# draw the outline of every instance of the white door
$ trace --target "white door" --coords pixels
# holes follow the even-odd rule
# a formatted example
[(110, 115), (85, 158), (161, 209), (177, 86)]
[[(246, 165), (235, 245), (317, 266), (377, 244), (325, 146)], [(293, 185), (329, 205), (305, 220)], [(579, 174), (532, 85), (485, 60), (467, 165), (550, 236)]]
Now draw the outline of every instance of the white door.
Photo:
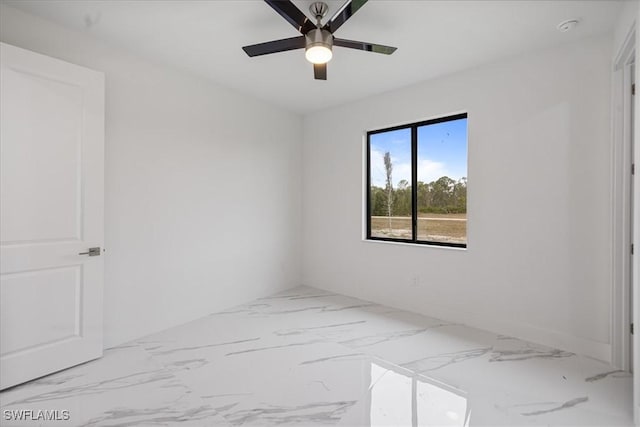
[(102, 356), (102, 308), (103, 262), (102, 249), (92, 251), (99, 256), (79, 255), (91, 248), (103, 248), (104, 124), (104, 74), (2, 43), (0, 48), (0, 390)]

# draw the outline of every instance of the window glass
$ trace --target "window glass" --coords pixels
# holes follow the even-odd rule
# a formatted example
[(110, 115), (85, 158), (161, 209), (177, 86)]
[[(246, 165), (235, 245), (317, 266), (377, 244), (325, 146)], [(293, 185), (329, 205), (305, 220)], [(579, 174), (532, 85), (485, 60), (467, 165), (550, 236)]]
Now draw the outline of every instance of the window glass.
[(466, 243), (467, 169), (467, 118), (419, 126), (417, 132), (417, 195), (418, 217), (417, 240), (447, 243)]
[(402, 129), (370, 135), (370, 197), (371, 235), (384, 238), (412, 239), (412, 225), (411, 168), (411, 129)]

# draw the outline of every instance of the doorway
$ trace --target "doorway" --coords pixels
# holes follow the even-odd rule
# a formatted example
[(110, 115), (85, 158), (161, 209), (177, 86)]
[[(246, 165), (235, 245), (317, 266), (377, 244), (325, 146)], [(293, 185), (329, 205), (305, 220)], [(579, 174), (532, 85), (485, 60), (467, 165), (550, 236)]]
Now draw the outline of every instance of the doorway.
[(613, 79), (613, 115), (612, 174), (613, 200), (611, 223), (612, 236), (613, 282), (612, 323), (612, 356), (611, 363), (618, 368), (629, 371), (633, 370), (634, 345), (633, 336), (634, 305), (632, 300), (637, 293), (633, 288), (633, 250), (633, 217), (639, 211), (635, 204), (633, 193), (633, 158), (634, 118), (635, 51), (636, 31), (634, 27), (629, 32), (614, 62)]
[(630, 241), (631, 249), (629, 255), (628, 275), (629, 277), (627, 285), (629, 289), (629, 299), (628, 303), (630, 330), (628, 337), (629, 347), (629, 370), (633, 373), (634, 365), (634, 348), (633, 344), (634, 324), (634, 303), (633, 305), (634, 291), (633, 287), (634, 279), (633, 258), (635, 250), (633, 237), (634, 235), (634, 215), (637, 210), (635, 205), (634, 190), (635, 166), (634, 160), (635, 156), (635, 144), (634, 142), (635, 134), (635, 59), (626, 67), (629, 78), (629, 84), (626, 89), (631, 94), (629, 104), (628, 114), (629, 130), (629, 158), (631, 162), (631, 172), (628, 176), (629, 184), (629, 231), (628, 236)]

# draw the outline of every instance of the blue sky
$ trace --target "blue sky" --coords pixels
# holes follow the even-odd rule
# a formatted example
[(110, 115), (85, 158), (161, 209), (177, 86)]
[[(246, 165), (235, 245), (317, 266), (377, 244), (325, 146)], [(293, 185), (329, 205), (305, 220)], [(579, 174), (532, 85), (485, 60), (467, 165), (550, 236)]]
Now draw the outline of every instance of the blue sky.
[[(448, 176), (456, 181), (467, 176), (467, 119), (460, 119), (418, 127), (418, 181), (431, 182), (443, 176)], [(402, 179), (411, 183), (411, 129), (401, 129), (395, 131), (385, 132), (371, 135), (371, 183), (376, 186), (385, 188), (386, 176), (383, 159), (385, 152), (390, 151), (393, 166), (392, 179), (395, 188)]]

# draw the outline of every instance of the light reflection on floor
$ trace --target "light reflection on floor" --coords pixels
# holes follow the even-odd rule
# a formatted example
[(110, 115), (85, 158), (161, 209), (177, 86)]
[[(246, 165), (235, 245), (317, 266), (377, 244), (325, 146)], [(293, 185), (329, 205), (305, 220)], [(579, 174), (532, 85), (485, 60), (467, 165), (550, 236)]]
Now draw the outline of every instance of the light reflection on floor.
[(381, 360), (370, 363), (371, 371), (371, 384), (369, 388), (370, 410), (370, 426), (424, 426), (465, 427), (469, 426), (470, 414), (465, 393), (438, 381), (414, 373), (408, 370), (392, 365)]

